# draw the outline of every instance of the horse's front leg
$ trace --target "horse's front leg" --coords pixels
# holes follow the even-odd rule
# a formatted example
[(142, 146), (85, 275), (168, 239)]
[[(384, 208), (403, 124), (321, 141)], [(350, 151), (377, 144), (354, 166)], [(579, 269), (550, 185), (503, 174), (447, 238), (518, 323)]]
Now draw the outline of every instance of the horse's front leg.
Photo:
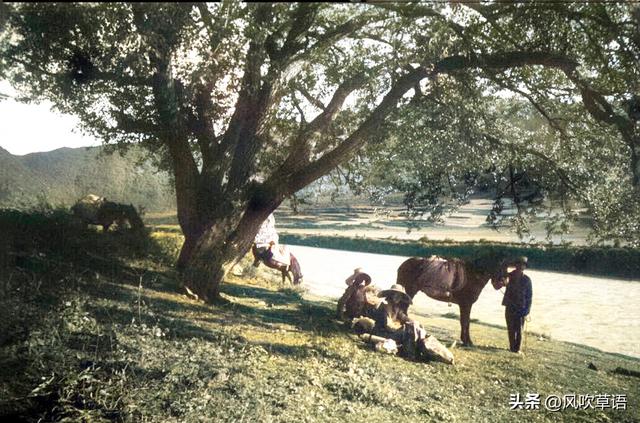
[(256, 245), (254, 244), (253, 244), (251, 249), (254, 259), (253, 266), (255, 267), (259, 267), (260, 263), (260, 260)]
[(459, 304), (460, 312), (461, 336), (461, 340), (464, 346), (473, 346), (470, 336), (470, 315), (472, 304)]
[(288, 279), (290, 284), (293, 285), (293, 281), (291, 277), (291, 273), (288, 267), (286, 269), (282, 271), (283, 281), (283, 286), (285, 283), (285, 277)]

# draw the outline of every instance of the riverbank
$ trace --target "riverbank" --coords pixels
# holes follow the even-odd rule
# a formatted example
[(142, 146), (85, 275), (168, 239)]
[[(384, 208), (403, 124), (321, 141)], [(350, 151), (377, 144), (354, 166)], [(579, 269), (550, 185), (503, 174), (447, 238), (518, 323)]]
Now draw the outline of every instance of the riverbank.
[[(640, 310), (637, 306), (640, 301), (640, 280), (631, 281), (527, 269), (526, 273), (531, 277), (533, 285), (533, 300), (527, 330), (551, 339), (586, 345), (605, 351), (640, 358)], [(397, 269), (408, 257), (297, 246), (290, 246), (291, 251), (297, 256), (305, 275), (304, 284), (310, 294), (337, 301), (345, 289), (344, 280), (356, 267), (362, 267), (372, 278), (373, 283), (383, 290), (389, 288), (396, 280)], [(473, 307), (471, 313), (472, 323), (471, 332), (473, 337), (476, 325), (489, 325), (504, 330), (503, 345), (507, 344), (502, 291), (496, 290), (488, 282)], [(423, 292), (415, 296), (411, 311), (429, 320), (447, 317), (456, 321), (459, 317), (459, 307), (428, 298)], [(456, 328), (449, 336), (458, 336), (460, 328)]]
[[(468, 205), (463, 206), (455, 215), (449, 216), (444, 226), (422, 221), (410, 221), (398, 215), (391, 216), (377, 215), (371, 207), (348, 208), (344, 207), (307, 210), (302, 214), (293, 214), (287, 209), (275, 212), (280, 243), (331, 249), (406, 256), (422, 256), (437, 255), (464, 258), (474, 257), (491, 250), (498, 256), (528, 256), (535, 269), (577, 274), (636, 279), (640, 278), (640, 249), (608, 246), (591, 246), (586, 243), (587, 229), (582, 225), (571, 235), (553, 238), (553, 242), (524, 242), (507, 229), (495, 230), (483, 223), (490, 203), (486, 200), (475, 200)], [(157, 231), (181, 233), (174, 213), (157, 213), (145, 217), (145, 222)], [(538, 222), (532, 230), (539, 239), (544, 239), (542, 223)], [(409, 232), (410, 224), (418, 225)]]
[(281, 231), (280, 242), (286, 244), (341, 250), (403, 256), (415, 256), (424, 257), (435, 255), (446, 257), (473, 258), (483, 255), (493, 255), (497, 257), (515, 257), (524, 255), (529, 258), (530, 266), (537, 269), (579, 274), (629, 278), (640, 278), (640, 248), (626, 248), (513, 243), (482, 241), (446, 241), (424, 240), (420, 241), (337, 236), (297, 235)]

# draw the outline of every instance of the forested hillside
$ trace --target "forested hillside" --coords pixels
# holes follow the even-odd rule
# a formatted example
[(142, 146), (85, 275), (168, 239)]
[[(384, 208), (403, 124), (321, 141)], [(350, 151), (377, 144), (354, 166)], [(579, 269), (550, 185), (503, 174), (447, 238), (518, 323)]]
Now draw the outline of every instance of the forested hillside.
[(89, 148), (62, 148), (54, 151), (15, 156), (0, 147), (0, 207), (15, 207), (24, 208), (45, 202), (55, 205), (71, 205), (79, 198), (89, 193), (100, 195), (118, 202), (130, 203), (138, 207), (142, 206), (147, 210), (164, 210), (174, 208), (174, 195), (168, 174), (157, 170), (148, 159), (144, 160), (142, 153), (137, 149), (132, 148), (124, 156), (119, 153), (106, 154), (100, 146)]

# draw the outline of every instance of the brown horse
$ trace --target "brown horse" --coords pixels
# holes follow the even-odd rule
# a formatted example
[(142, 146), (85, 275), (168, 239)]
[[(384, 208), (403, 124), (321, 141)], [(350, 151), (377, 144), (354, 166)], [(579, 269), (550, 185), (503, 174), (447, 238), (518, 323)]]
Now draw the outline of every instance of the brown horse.
[(72, 213), (78, 221), (85, 226), (89, 224), (96, 225), (101, 225), (103, 228), (103, 232), (107, 232), (113, 223), (117, 223), (118, 227), (123, 227), (128, 223), (131, 228), (135, 230), (140, 230), (144, 228), (144, 224), (135, 208), (131, 205), (122, 204), (109, 201), (105, 198), (90, 194), (77, 202), (71, 209)]
[(397, 278), (397, 283), (403, 285), (407, 293), (412, 299), (420, 290), (428, 296), (440, 301), (458, 304), (460, 309), (461, 339), (464, 345), (473, 345), (469, 334), (470, 314), (472, 306), (489, 280), (491, 280), (495, 289), (500, 289), (504, 284), (504, 280), (507, 276), (507, 261), (489, 255), (467, 262), (459, 259), (451, 258), (446, 259), (434, 256), (427, 258), (411, 258), (402, 263), (398, 269)]
[(283, 286), (285, 283), (285, 279), (287, 279), (294, 285), (299, 285), (302, 281), (303, 277), (299, 263), (296, 258), (292, 253), (289, 253), (290, 264), (281, 263), (273, 259), (273, 254), (268, 254), (260, 253), (255, 244), (252, 245), (252, 252), (254, 257), (254, 261), (253, 265), (257, 267), (260, 263), (264, 263), (267, 267), (281, 271)]

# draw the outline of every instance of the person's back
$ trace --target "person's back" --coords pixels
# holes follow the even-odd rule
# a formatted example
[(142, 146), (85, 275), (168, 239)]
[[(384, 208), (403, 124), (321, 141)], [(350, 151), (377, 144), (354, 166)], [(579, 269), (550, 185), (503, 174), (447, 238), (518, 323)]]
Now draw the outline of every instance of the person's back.
[(264, 248), (268, 248), (271, 243), (277, 245), (279, 242), (279, 237), (276, 230), (275, 225), (275, 218), (273, 214), (270, 214), (267, 218), (262, 224), (259, 230), (254, 239), (254, 242), (259, 249)]

